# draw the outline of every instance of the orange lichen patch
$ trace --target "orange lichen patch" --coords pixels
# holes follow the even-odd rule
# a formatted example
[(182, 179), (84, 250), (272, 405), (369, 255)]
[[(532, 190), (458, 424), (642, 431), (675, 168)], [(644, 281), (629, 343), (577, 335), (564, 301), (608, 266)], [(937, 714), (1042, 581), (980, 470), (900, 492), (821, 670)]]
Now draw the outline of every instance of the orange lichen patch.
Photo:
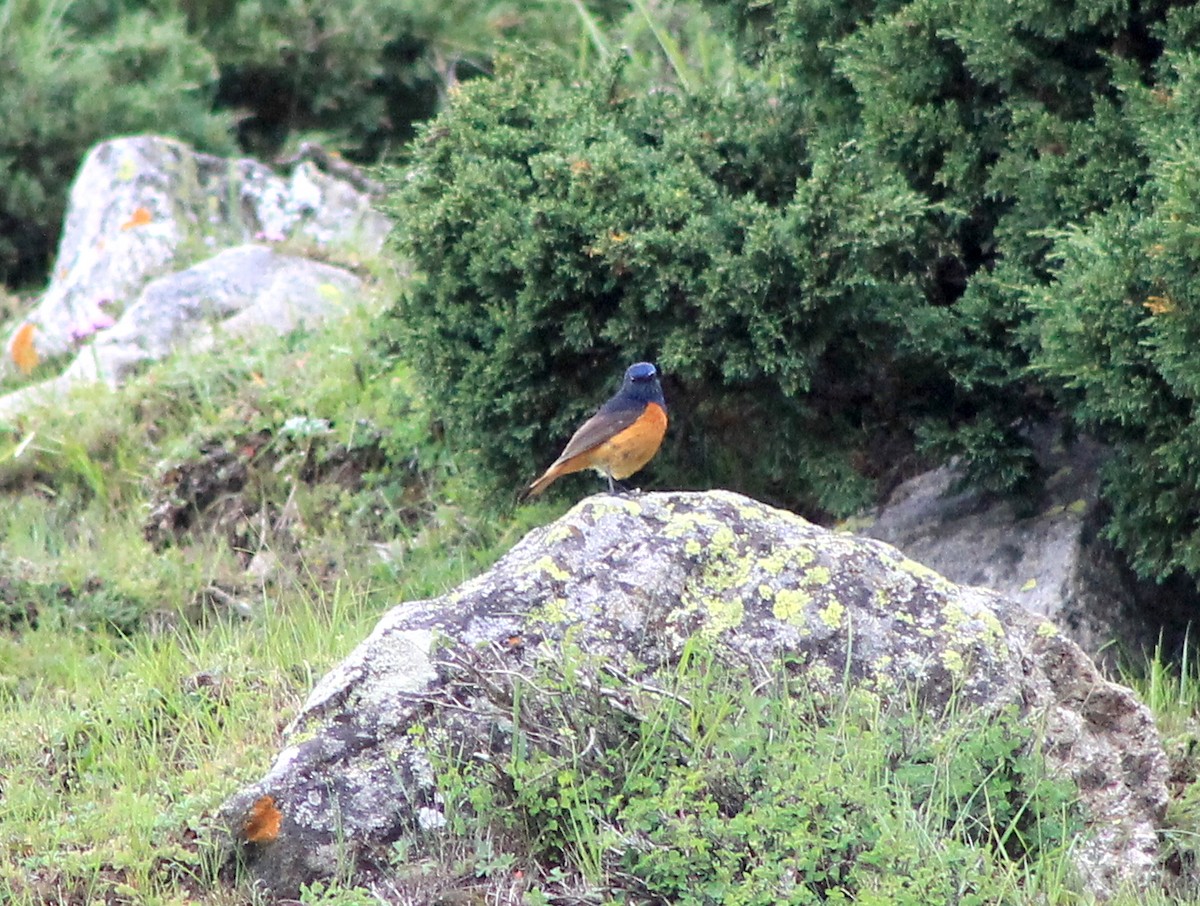
[(278, 837), (281, 828), (282, 814), (275, 804), (274, 798), (269, 795), (263, 795), (256, 800), (251, 807), (242, 829), (242, 834), (246, 842), (259, 844), (272, 842)]
[(526, 641), (523, 635), (517, 634), (513, 634), (504, 639), (502, 646), (504, 650), (510, 653), (520, 653), (526, 648)]
[(31, 322), (27, 322), (18, 329), (10, 345), (10, 353), (13, 361), (22, 373), (28, 375), (37, 366), (39, 359), (34, 340), (37, 327)]
[(120, 230), (127, 230), (146, 225), (152, 222), (153, 218), (152, 212), (147, 208), (143, 206), (139, 206), (133, 212), (129, 219), (120, 225)]
[(1142, 305), (1154, 315), (1161, 315), (1172, 311), (1176, 308), (1173, 300), (1166, 296), (1150, 296)]

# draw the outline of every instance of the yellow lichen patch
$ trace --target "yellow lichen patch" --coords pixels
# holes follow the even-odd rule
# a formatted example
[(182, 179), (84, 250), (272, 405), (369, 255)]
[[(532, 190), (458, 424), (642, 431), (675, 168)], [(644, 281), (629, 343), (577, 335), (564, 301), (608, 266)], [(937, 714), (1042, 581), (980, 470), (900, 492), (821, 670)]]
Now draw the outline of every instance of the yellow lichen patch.
[(759, 557), (757, 565), (762, 571), (771, 576), (777, 576), (781, 574), (787, 566), (789, 562), (789, 558), (779, 551)]
[(709, 560), (701, 582), (704, 588), (714, 595), (731, 590), (744, 588), (749, 584), (755, 562), (752, 557), (738, 547), (736, 536), (729, 530), (722, 531), (717, 530), (710, 541), (708, 552)]
[(736, 545), (737, 537), (731, 528), (725, 525), (721, 525), (714, 533), (711, 540), (712, 547), (720, 551), (728, 551), (733, 549)]
[(910, 558), (905, 557), (896, 565), (902, 570), (917, 578), (921, 579), (928, 583), (931, 587), (940, 591), (944, 591), (949, 588), (951, 583), (933, 569)]
[(772, 612), (777, 619), (792, 623), (802, 623), (803, 614), (805, 609), (812, 601), (811, 595), (807, 592), (800, 589), (781, 589), (776, 591)]
[(561, 543), (581, 534), (577, 527), (567, 522), (560, 522), (553, 525), (548, 531), (545, 537), (545, 542), (549, 544), (556, 544)]
[(961, 675), (965, 669), (965, 663), (960, 652), (952, 649), (947, 649), (941, 653), (941, 660), (944, 667), (953, 675)]
[(841, 625), (846, 613), (845, 607), (838, 600), (833, 600), (826, 606), (818, 610), (817, 615), (822, 622), (831, 629), (838, 629)]
[(810, 569), (806, 570), (803, 577), (806, 584), (817, 586), (829, 585), (831, 578), (831, 574), (829, 569), (824, 566), (817, 566)]
[(942, 612), (945, 621), (945, 625), (948, 630), (954, 631), (962, 627), (969, 619), (962, 606), (955, 602), (948, 602), (943, 605)]
[(704, 534), (703, 529), (708, 529), (714, 532), (724, 526), (721, 522), (711, 515), (695, 512), (682, 513), (672, 512), (669, 520), (660, 532), (665, 537), (675, 539), (690, 534)]
[(531, 622), (557, 625), (568, 621), (567, 608), (568, 601), (560, 596), (546, 602), (540, 606), (532, 609), (529, 613), (528, 618)]
[(1039, 626), (1037, 630), (1037, 636), (1044, 638), (1049, 638), (1057, 636), (1059, 633), (1058, 628), (1053, 624), (1047, 621), (1043, 621)]
[(685, 542), (685, 553), (693, 557), (699, 556), (703, 550), (703, 546), (698, 539), (693, 538)]
[(801, 569), (812, 563), (816, 558), (814, 551), (808, 547), (791, 547), (777, 550), (758, 559), (757, 566), (769, 575), (777, 576), (790, 566)]
[(770, 586), (764, 583), (759, 585), (758, 590), (759, 595), (762, 599), (767, 601), (772, 600), (775, 594), (775, 590)]
[(894, 618), (898, 621), (907, 625), (912, 626), (916, 625), (916, 619), (914, 615), (906, 611), (896, 611), (894, 614)]
[(737, 508), (740, 516), (744, 519), (750, 521), (763, 521), (767, 516), (766, 512), (759, 506), (745, 502), (740, 502)]
[(743, 621), (745, 614), (744, 604), (740, 598), (714, 599), (708, 602), (706, 622), (702, 631), (705, 636), (716, 636), (730, 629), (740, 625)]
[(549, 555), (544, 555), (531, 565), (530, 570), (545, 574), (558, 581), (566, 581), (570, 579), (571, 575)]
[(1003, 625), (991, 610), (985, 610), (980, 613), (978, 619), (984, 624), (984, 631), (983, 636), (988, 641), (994, 643), (1004, 638), (1004, 630)]
[(617, 497), (610, 495), (600, 500), (591, 498), (579, 504), (568, 513), (568, 517), (574, 515), (575, 510), (585, 508), (592, 514), (597, 517), (616, 514), (641, 515), (644, 509), (635, 499), (628, 497)]

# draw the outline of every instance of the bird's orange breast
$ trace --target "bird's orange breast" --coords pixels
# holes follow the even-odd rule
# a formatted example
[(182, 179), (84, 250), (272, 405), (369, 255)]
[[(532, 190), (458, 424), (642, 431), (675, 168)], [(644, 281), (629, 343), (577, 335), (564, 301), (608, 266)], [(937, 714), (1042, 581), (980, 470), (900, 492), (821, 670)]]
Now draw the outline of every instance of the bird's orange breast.
[(665, 410), (656, 403), (648, 403), (643, 413), (630, 425), (607, 440), (581, 455), (582, 466), (592, 468), (617, 480), (625, 479), (637, 472), (651, 460), (657, 452), (665, 435), (668, 419)]

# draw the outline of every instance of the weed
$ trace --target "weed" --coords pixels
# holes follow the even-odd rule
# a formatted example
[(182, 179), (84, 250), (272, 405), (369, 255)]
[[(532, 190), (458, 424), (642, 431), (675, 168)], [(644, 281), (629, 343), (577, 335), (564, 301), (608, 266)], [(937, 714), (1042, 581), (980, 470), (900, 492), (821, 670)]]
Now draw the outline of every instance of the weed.
[(702, 647), (694, 647), (667, 680), (620, 682), (582, 661), (561, 669), (546, 666), (532, 678), (515, 678), (509, 670), (490, 676), (491, 683), (508, 682), (513, 728), (509, 752), (485, 765), (462, 763), (445, 750), (435, 759), (447, 804), (449, 832), (471, 840), (497, 839), (522, 862), (561, 866), (576, 883), (614, 901), (692, 904), (924, 903), (1017, 903), (1046, 867), (1060, 864), (1079, 823), (1073, 787), (1047, 778), (1030, 746), (1031, 730), (1013, 714), (951, 713), (934, 717), (849, 689), (840, 702), (817, 701), (791, 679), (733, 667)]

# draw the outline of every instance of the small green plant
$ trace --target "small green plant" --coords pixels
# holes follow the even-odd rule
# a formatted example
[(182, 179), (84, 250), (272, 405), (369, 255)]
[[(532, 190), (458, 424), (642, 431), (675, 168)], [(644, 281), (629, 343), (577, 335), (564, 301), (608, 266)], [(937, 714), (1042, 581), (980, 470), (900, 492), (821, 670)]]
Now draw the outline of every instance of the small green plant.
[(1046, 777), (1031, 746), (1031, 730), (1013, 713), (948, 712), (938, 717), (886, 706), (872, 694), (848, 690), (840, 700), (814, 697), (784, 673), (755, 682), (746, 671), (729, 667), (702, 646), (694, 646), (665, 685), (598, 671), (584, 659), (559, 671), (550, 667), (529, 679), (511, 676), (513, 739), (507, 755), (484, 768), (459, 768), (444, 755), (436, 759), (448, 803), (454, 803), (452, 832), (497, 835), (542, 865), (565, 866), (599, 895), (625, 901), (764, 906), (834, 902), (926, 904), (934, 901), (985, 904), (1026, 902), (1021, 884), (1032, 883), (1042, 866), (1058, 864), (1079, 827), (1074, 788)]
[(1123, 668), (1121, 680), (1137, 691), (1144, 702), (1154, 713), (1168, 761), (1172, 794), (1163, 828), (1163, 862), (1165, 869), (1164, 902), (1194, 902), (1200, 895), (1200, 737), (1195, 718), (1200, 705), (1200, 674), (1194, 645), (1187, 641), (1181, 655), (1173, 660), (1160, 646), (1140, 666)]
[(378, 897), (367, 889), (351, 886), (345, 886), (336, 883), (315, 882), (302, 886), (299, 903), (303, 906), (376, 906), (380, 901)]

